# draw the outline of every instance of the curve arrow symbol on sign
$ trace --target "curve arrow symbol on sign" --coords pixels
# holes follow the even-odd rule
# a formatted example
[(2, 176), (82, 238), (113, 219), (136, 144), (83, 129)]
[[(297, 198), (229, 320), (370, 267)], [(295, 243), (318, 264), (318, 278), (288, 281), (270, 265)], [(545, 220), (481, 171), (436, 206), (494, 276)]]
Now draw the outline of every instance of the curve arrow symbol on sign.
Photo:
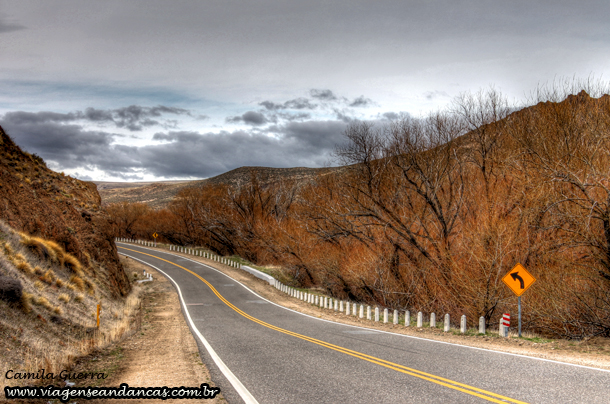
[(518, 272), (512, 273), (510, 275), (515, 281), (518, 279), (520, 283), (520, 288), (523, 289), (524, 289), (524, 281), (522, 277), (517, 274), (520, 272), (516, 271)]

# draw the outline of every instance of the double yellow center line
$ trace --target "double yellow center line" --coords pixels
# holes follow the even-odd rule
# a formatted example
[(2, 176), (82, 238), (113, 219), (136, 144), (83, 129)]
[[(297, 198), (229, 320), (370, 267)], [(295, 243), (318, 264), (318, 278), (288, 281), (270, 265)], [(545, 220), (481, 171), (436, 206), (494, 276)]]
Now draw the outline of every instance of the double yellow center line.
[(320, 340), (290, 331), (270, 324), (256, 318), (246, 313), (234, 305), (222, 296), (209, 282), (199, 275), (192, 271), (184, 267), (163, 258), (131, 249), (121, 247), (123, 249), (158, 259), (180, 268), (196, 277), (206, 284), (215, 295), (225, 304), (239, 314), (248, 319), (256, 323), (268, 328), (318, 345), (375, 364), (449, 388), (496, 403), (504, 403), (527, 404), (527, 403), (475, 387), (411, 368), (379, 358), (339, 346)]

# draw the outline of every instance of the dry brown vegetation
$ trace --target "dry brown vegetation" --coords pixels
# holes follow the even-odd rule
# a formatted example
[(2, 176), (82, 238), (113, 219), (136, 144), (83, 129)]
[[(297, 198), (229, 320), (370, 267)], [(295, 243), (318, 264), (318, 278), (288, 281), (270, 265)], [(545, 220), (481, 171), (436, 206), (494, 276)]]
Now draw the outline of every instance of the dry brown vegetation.
[(284, 180), (264, 184), (254, 169), (249, 180), (241, 185), (213, 184), (181, 191), (167, 209), (155, 211), (140, 203), (109, 206), (118, 236), (149, 238), (155, 230), (167, 241), (183, 245), (204, 245), (221, 255), (238, 254), (255, 263), (281, 265), (289, 272), (295, 285), (320, 287), (333, 296), (401, 309), (452, 314), (452, 318), (484, 316), (489, 324), (496, 324), (502, 312), (516, 312), (516, 299), (500, 279), (519, 261), (537, 278), (537, 282), (523, 297), (524, 329), (569, 338), (610, 336), (610, 97), (604, 84), (568, 83), (537, 90), (534, 106), (518, 109), (514, 108), (494, 89), (458, 97), (450, 109), (421, 119), (407, 118), (382, 126), (356, 121), (345, 132), (347, 143), (335, 151), (343, 169), (308, 182)]
[[(49, 169), (39, 156), (22, 151), (0, 126), (0, 219), (12, 228), (24, 233), (23, 241), (28, 251), (42, 259), (46, 259), (66, 268), (79, 275), (80, 270), (87, 270), (94, 267), (101, 272), (96, 275), (108, 279), (114, 294), (125, 296), (129, 291), (130, 284), (120, 264), (113, 238), (112, 230), (105, 214), (101, 208), (101, 199), (94, 184), (78, 180)], [(20, 269), (29, 273), (30, 268), (21, 263)]]
[[(118, 296), (112, 283), (101, 269), (92, 260), (87, 267), (53, 241), (17, 232), (0, 220), (0, 300), (0, 367), (34, 373), (43, 368), (48, 372), (57, 372), (71, 367), (75, 359), (127, 336), (136, 329), (139, 310), (138, 287), (127, 297)], [(96, 312), (98, 303), (102, 308), (99, 330), (96, 326)], [(20, 381), (10, 380), (13, 385)], [(82, 295), (81, 290), (88, 291)]]

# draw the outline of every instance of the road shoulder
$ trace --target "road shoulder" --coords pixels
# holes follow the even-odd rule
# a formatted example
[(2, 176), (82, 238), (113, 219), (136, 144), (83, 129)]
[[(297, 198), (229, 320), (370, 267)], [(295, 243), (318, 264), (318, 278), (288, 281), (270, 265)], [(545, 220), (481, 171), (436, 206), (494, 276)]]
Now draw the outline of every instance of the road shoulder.
[[(134, 272), (141, 274), (144, 269), (153, 276), (154, 281), (141, 283), (142, 290), (142, 320), (140, 328), (132, 337), (80, 360), (74, 370), (82, 372), (102, 372), (109, 376), (98, 383), (75, 381), (77, 386), (97, 385), (107, 387), (117, 387), (122, 383), (126, 383), (130, 386), (145, 387), (198, 387), (203, 383), (207, 383), (212, 387), (216, 386), (210, 379), (210, 373), (201, 360), (197, 344), (184, 318), (178, 296), (172, 284), (163, 275), (152, 268), (128, 258), (121, 257), (125, 267), (129, 269), (129, 276)], [(184, 403), (184, 400), (175, 399), (161, 400), (112, 400), (113, 403), (145, 404), (162, 403)], [(203, 400), (186, 400), (197, 403), (221, 403), (226, 402), (221, 393), (216, 398)], [(91, 404), (99, 404), (107, 402), (107, 400), (90, 400)]]

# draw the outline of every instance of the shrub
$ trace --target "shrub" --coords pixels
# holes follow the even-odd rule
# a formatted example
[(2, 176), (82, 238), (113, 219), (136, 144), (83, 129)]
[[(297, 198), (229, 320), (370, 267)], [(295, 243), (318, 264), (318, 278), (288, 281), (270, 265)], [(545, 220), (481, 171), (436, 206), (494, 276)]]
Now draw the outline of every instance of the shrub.
[(11, 246), (8, 242), (5, 242), (3, 246), (4, 252), (6, 256), (10, 258), (13, 254), (14, 252)]
[(67, 253), (65, 253), (64, 258), (64, 266), (72, 272), (79, 276), (82, 275), (82, 266), (78, 259), (72, 255)]
[(23, 245), (31, 251), (37, 254), (40, 258), (55, 261), (57, 260), (56, 252), (48, 245), (46, 240), (36, 237), (32, 237), (24, 233), (19, 233), (20, 237), (21, 244)]
[(24, 273), (28, 275), (34, 274), (34, 270), (28, 262), (24, 260), (18, 260), (16, 263), (16, 267)]
[(65, 265), (64, 264), (64, 259), (65, 251), (60, 245), (55, 242), (51, 240), (47, 240), (39, 239), (45, 246), (50, 253), (52, 255), (50, 256), (51, 260), (57, 263), (61, 266)]
[(49, 310), (53, 310), (54, 308), (54, 306), (48, 301), (46, 297), (42, 296), (37, 296), (39, 297), (34, 297), (32, 300), (34, 304), (47, 308)]
[(55, 284), (58, 288), (62, 288), (60, 287), (64, 286), (64, 282), (63, 280), (58, 278), (55, 283)]
[(70, 301), (70, 296), (67, 294), (63, 293), (58, 296), (58, 298), (59, 300), (64, 302), (67, 303)]
[(79, 294), (75, 296), (74, 300), (77, 302), (82, 302), (84, 300), (84, 296), (81, 294)]
[(83, 280), (83, 279), (76, 275), (72, 275), (70, 279), (70, 283), (74, 285), (75, 285), (76, 288), (82, 291), (85, 287), (85, 283)]
[(31, 307), (32, 295), (26, 292), (23, 292), (20, 303), (22, 308), (25, 313), (27, 313), (31, 312)]
[(54, 272), (50, 269), (44, 273), (44, 275), (39, 278), (42, 281), (50, 285), (55, 281), (55, 276)]
[(22, 299), (23, 293), (23, 288), (19, 280), (4, 276), (0, 276), (0, 299), (10, 303), (14, 303), (18, 302)]
[(88, 290), (89, 289), (91, 291), (95, 290), (95, 285), (91, 280), (87, 279), (85, 279), (84, 282)]

